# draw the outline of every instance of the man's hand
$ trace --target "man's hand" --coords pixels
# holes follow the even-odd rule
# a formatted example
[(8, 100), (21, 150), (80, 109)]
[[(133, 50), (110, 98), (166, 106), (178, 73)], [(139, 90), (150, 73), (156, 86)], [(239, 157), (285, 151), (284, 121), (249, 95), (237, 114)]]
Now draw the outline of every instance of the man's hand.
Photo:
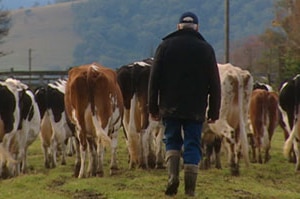
[(154, 115), (150, 113), (150, 116), (152, 120), (156, 121), (160, 121), (160, 119), (161, 119), (159, 115)]
[(207, 118), (207, 122), (208, 124), (215, 123), (216, 120), (213, 120), (209, 118), (208, 120)]

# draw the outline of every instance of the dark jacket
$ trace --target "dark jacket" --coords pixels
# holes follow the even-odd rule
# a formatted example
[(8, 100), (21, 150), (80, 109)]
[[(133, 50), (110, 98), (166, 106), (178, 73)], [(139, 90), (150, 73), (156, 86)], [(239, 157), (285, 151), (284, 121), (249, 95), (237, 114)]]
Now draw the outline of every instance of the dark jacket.
[(206, 42), (200, 33), (191, 29), (183, 29), (174, 32), (165, 37), (162, 42), (158, 47), (155, 54), (153, 66), (151, 70), (149, 82), (149, 89), (148, 98), (149, 112), (154, 115), (160, 114), (161, 117), (168, 117), (194, 120), (203, 122), (206, 117), (206, 113), (208, 102), (209, 106), (207, 118), (210, 118), (214, 120), (218, 119), (220, 106), (221, 96), (220, 79), (214, 51), (210, 44)]

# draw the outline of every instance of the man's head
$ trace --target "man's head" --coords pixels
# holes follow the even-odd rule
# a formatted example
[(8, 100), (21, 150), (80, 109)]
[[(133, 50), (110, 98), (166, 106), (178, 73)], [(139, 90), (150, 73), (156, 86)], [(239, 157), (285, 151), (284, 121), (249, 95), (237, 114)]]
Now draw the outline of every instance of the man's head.
[(186, 12), (182, 14), (179, 19), (179, 24), (178, 22), (177, 28), (180, 29), (190, 28), (195, 30), (198, 31), (198, 18), (194, 13), (190, 12)]

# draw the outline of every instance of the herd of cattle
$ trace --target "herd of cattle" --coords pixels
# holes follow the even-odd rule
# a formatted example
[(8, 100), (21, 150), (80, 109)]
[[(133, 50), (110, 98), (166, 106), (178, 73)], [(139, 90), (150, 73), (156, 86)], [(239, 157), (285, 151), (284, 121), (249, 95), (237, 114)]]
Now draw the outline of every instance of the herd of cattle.
[[(91, 176), (103, 176), (103, 159), (106, 146), (111, 148), (110, 174), (114, 174), (118, 168), (117, 161), (118, 130), (123, 129), (127, 144), (129, 168), (139, 167), (146, 168), (164, 168), (164, 156), (163, 137), (164, 127), (161, 122), (152, 121), (149, 116), (147, 108), (148, 79), (153, 62), (153, 58), (149, 58), (123, 66), (116, 70), (108, 68), (96, 63), (81, 66), (70, 69), (67, 79), (60, 79), (56, 81), (32, 90), (28, 86), (16, 79), (9, 78), (0, 82), (0, 178), (12, 177), (26, 172), (27, 154), (27, 148), (40, 136), (44, 157), (44, 164), (46, 168), (54, 168), (57, 164), (57, 154), (61, 152), (61, 164), (66, 164), (66, 153), (68, 144), (74, 147), (75, 163), (74, 176), (80, 178)], [(204, 123), (202, 137), (202, 146), (203, 160), (200, 168), (209, 168), (213, 159), (217, 168), (222, 168), (220, 157), (222, 148), (227, 156), (232, 175), (239, 175), (239, 168), (240, 160), (244, 159), (246, 167), (252, 162), (267, 163), (270, 158), (269, 152), (273, 133), (279, 124), (285, 134), (284, 155), (296, 163), (296, 171), (300, 171), (300, 119), (300, 75), (296, 75), (293, 79), (286, 81), (277, 93), (268, 85), (254, 82), (252, 75), (248, 71), (229, 64), (218, 64), (220, 75), (222, 95), (220, 117), (213, 125)]]

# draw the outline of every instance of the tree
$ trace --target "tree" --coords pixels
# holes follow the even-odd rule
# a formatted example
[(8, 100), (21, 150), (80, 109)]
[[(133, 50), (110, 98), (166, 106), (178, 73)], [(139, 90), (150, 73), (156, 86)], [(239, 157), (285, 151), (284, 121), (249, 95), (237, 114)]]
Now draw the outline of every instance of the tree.
[(271, 59), (273, 64), (277, 65), (278, 79), (279, 83), (286, 79), (290, 78), (299, 73), (300, 73), (300, 23), (299, 19), (300, 11), (300, 1), (294, 0), (281, 0), (275, 5), (276, 13), (275, 18), (272, 23), (273, 27), (267, 29), (261, 37), (267, 47), (264, 59), (268, 57), (269, 61)]
[[(275, 5), (275, 17), (271, 24), (271, 27), (267, 27), (265, 31), (257, 38), (258, 40), (249, 39), (237, 50), (238, 54), (234, 57), (242, 58), (247, 67), (255, 74), (256, 73), (265, 74), (271, 84), (275, 87), (279, 85), (285, 80), (295, 76), (296, 74), (300, 74), (300, 23), (299, 19), (300, 11), (300, 1), (294, 0), (279, 0)], [(253, 62), (252, 57), (254, 51), (257, 59)], [(240, 55), (247, 50), (248, 54)]]
[(237, 65), (252, 72), (262, 72), (263, 70), (259, 64), (258, 63), (261, 57), (262, 53), (264, 49), (264, 45), (263, 43), (258, 36), (250, 36), (240, 41), (234, 42), (233, 46), (233, 50), (231, 54), (231, 62), (235, 65)]

